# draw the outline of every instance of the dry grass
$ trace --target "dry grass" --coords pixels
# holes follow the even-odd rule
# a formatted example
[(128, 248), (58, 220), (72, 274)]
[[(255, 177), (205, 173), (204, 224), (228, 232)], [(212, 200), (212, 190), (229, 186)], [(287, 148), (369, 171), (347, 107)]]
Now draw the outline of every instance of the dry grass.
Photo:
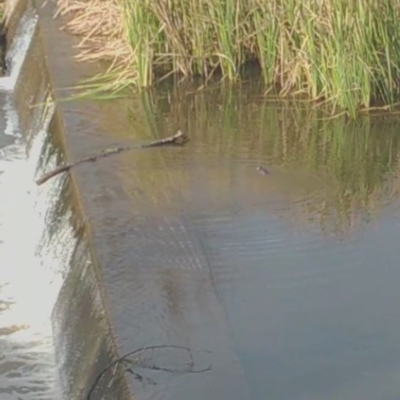
[(80, 41), (78, 45), (79, 53), (77, 57), (77, 61), (111, 61), (110, 71), (122, 67), (126, 67), (131, 63), (132, 51), (128, 44), (124, 38), (123, 20), (120, 6), (118, 0), (59, 0), (56, 16), (62, 16), (67, 17), (67, 21), (62, 28), (73, 34), (80, 37)]

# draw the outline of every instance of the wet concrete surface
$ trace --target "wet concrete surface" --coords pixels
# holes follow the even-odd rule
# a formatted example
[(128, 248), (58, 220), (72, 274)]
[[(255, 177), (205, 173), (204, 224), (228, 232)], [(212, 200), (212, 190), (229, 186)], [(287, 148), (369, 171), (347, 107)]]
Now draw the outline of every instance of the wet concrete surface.
[[(226, 104), (210, 106), (218, 115), (196, 109), (196, 102), (185, 101), (180, 113), (168, 111), (167, 100), (154, 109), (155, 119), (150, 119), (139, 97), (102, 103), (87, 101), (62, 103), (68, 160), (78, 159), (113, 145), (142, 142), (173, 134), (180, 126), (189, 133), (191, 140), (186, 147), (132, 151), (75, 168), (71, 176), (77, 184), (99, 267), (107, 313), (120, 355), (146, 346), (179, 345), (194, 349), (194, 369), (213, 367), (204, 373), (190, 373), (190, 361), (180, 351), (147, 351), (127, 375), (132, 393), (137, 399), (309, 399), (398, 398), (400, 387), (394, 377), (399, 369), (400, 342), (398, 336), (400, 313), (395, 305), (400, 299), (396, 283), (398, 279), (398, 168), (399, 140), (394, 124), (377, 124), (386, 134), (386, 140), (379, 139), (380, 132), (365, 125), (348, 132), (348, 137), (341, 142), (325, 138), (318, 124), (310, 130), (316, 139), (307, 142), (305, 132), (292, 124), (302, 117), (292, 119), (276, 112), (279, 138), (275, 140), (273, 124), (257, 126), (260, 108), (246, 109), (247, 117), (234, 121), (235, 111), (226, 117), (233, 123), (223, 129), (216, 121), (223, 121)], [(65, 61), (65, 48), (71, 46), (71, 38), (56, 30), (58, 22), (49, 19), (49, 8), (40, 10), (45, 47), (49, 50), (48, 62), (56, 87), (69, 86), (85, 73), (85, 68)], [(350, 151), (336, 163), (329, 163), (340, 145)], [(368, 157), (360, 159), (354, 142), (368, 144), (363, 151)], [(262, 163), (272, 172), (267, 176), (260, 175), (256, 169)], [(180, 373), (170, 373), (150, 368), (161, 366)], [(308, 152), (303, 149), (314, 146), (325, 151)], [(326, 136), (335, 135), (338, 130), (332, 125)], [(350, 196), (365, 189), (367, 197)], [(372, 203), (364, 207), (371, 194), (377, 194)], [(361, 185), (363, 172), (372, 177)], [(364, 161), (374, 168), (361, 168)], [(270, 134), (259, 133), (269, 128)]]

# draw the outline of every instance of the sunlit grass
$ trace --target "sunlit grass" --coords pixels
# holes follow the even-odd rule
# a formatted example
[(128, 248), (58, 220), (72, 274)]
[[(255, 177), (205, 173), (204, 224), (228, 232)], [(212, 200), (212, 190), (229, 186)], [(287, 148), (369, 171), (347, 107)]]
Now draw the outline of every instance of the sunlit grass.
[(110, 59), (112, 78), (105, 87), (114, 91), (130, 85), (140, 88), (151, 86), (162, 77), (175, 74), (190, 78), (198, 75), (207, 80), (216, 73), (224, 79), (232, 81), (239, 79), (239, 68), (249, 62), (257, 62), (266, 87), (277, 87), (281, 96), (297, 94), (318, 101), (327, 101), (333, 113), (345, 110), (353, 117), (360, 108), (368, 108), (376, 104), (389, 105), (397, 101), (399, 92), (400, 38), (399, 22), (400, 0), (361, 0), (357, 1), (339, 0), (205, 0), (110, 0), (105, 2), (98, 0), (59, 0), (64, 14), (73, 8), (74, 16), (68, 25), (69, 29), (83, 36), (81, 59)]

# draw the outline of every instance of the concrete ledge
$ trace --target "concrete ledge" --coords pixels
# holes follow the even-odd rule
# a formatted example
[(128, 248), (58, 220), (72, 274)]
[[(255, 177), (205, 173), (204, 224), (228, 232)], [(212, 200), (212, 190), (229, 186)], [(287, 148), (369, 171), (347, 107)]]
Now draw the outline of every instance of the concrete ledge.
[[(53, 312), (53, 331), (57, 362), (63, 390), (63, 399), (86, 399), (87, 394), (96, 378), (104, 369), (118, 357), (111, 328), (104, 305), (98, 268), (93, 249), (90, 244), (90, 233), (87, 228), (82, 208), (80, 202), (79, 193), (73, 178), (69, 177), (66, 182), (61, 199), (64, 214), (67, 208), (72, 210), (73, 219), (70, 223), (74, 226), (77, 242), (70, 271), (66, 277)], [(123, 371), (120, 367), (108, 371), (104, 376), (91, 397), (91, 400), (102, 399), (130, 399)], [(57, 111), (50, 125), (50, 142), (65, 158), (65, 149), (63, 145), (65, 132), (61, 112)]]

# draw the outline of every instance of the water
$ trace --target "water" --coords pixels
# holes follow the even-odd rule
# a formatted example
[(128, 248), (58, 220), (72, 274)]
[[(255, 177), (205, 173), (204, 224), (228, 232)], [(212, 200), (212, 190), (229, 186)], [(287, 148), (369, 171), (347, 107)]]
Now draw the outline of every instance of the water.
[[(47, 168), (56, 166), (56, 156), (49, 156), (50, 147), (46, 141), (49, 124), (54, 112), (54, 107), (48, 108), (46, 114), (44, 107), (38, 107), (34, 114), (29, 132), (25, 132), (25, 137), (31, 137), (29, 152), (21, 131), (12, 93), (16, 84), (37, 24), (37, 17), (30, 7), (22, 18), (13, 43), (7, 55), (9, 76), (0, 78), (1, 99), (3, 103), (0, 138), (0, 341), (0, 398), (6, 400), (55, 400), (61, 397), (54, 355), (54, 350), (50, 317), (74, 248), (74, 240), (69, 221), (70, 214), (56, 215), (64, 177), (57, 178), (50, 184), (39, 188), (34, 182), (35, 177), (42, 172), (44, 158), (48, 163)], [(57, 217), (60, 229), (49, 230)], [(45, 100), (43, 92), (38, 98)]]
[(8, 73), (7, 76), (0, 78), (0, 90), (12, 92), (20, 74), (21, 68), (29, 47), (31, 43), (34, 32), (37, 26), (38, 18), (32, 6), (29, 6), (27, 10), (22, 17), (15, 34), (15, 39), (12, 43), (6, 55), (6, 64)]
[[(98, 176), (102, 174), (102, 193), (90, 188), (89, 179), (84, 192), (93, 194), (90, 208), (97, 243), (104, 267), (104, 279), (114, 315), (114, 325), (123, 351), (131, 351), (145, 345), (172, 343), (212, 351), (198, 367), (213, 363), (212, 371), (199, 375), (157, 375), (155, 386), (131, 380), (138, 399), (209, 398), (292, 400), (399, 399), (400, 385), (397, 375), (400, 369), (399, 250), (399, 171), (400, 137), (398, 120), (368, 117), (352, 122), (342, 118), (333, 119), (297, 104), (279, 104), (263, 99), (256, 85), (229, 91), (220, 89), (201, 92), (167, 89), (148, 96), (142, 108), (133, 105), (131, 114), (143, 112), (149, 128), (145, 129), (143, 121), (132, 120), (130, 130), (115, 118), (111, 135), (120, 136), (126, 131), (142, 133), (142, 137), (165, 136), (180, 127), (189, 132), (191, 140), (185, 148), (126, 153), (93, 168)], [(268, 169), (268, 176), (257, 172), (258, 164)], [(171, 355), (170, 365), (178, 363)]]
[[(53, 111), (51, 109), (40, 130), (36, 133), (29, 154), (26, 154), (26, 145), (18, 134), (15, 139), (15, 144), (1, 148), (0, 188), (0, 257), (2, 261), (0, 269), (0, 339), (2, 352), (0, 358), (0, 398), (5, 399), (59, 399), (59, 391), (54, 358), (50, 316), (63, 280), (63, 275), (69, 266), (73, 245), (73, 236), (68, 214), (62, 216), (60, 225), (64, 228), (50, 235), (48, 224), (54, 216), (63, 183), (62, 177), (56, 179), (51, 185), (39, 188), (34, 182), (41, 154), (46, 155), (45, 141), (48, 125)], [(55, 165), (55, 157), (49, 159), (49, 166)], [(9, 119), (10, 125), (15, 123), (11, 115)], [(18, 128), (13, 126), (12, 132), (17, 132)]]
[(58, 398), (57, 379), (55, 374), (50, 319), (50, 315), (61, 280), (48, 265), (55, 263), (52, 252), (48, 249), (39, 251), (39, 245), (45, 230), (45, 215), (51, 204), (50, 196), (59, 194), (59, 182), (43, 191), (36, 188), (33, 180), (44, 144), (44, 140), (50, 119), (44, 120), (39, 132), (32, 132), (35, 136), (29, 156), (27, 154), (12, 95), (4, 92), (13, 92), (29, 47), (37, 21), (32, 9), (28, 9), (22, 19), (7, 57), (9, 76), (0, 78), (0, 86), (3, 104), (1, 112), (3, 129), (0, 133), (0, 283), (0, 394), (1, 399), (54, 399)]

